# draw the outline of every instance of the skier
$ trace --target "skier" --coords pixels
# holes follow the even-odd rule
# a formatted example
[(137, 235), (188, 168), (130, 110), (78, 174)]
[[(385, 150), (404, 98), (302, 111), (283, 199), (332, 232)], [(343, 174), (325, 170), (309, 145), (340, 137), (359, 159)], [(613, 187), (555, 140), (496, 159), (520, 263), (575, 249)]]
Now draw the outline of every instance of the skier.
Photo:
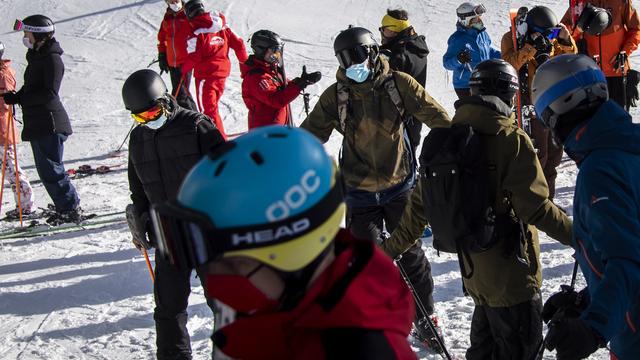
[[(575, 3), (575, 8), (568, 8), (560, 22), (573, 30), (572, 35), (581, 46), (580, 52), (600, 60), (597, 61), (607, 78), (608, 89), (610, 98), (628, 110), (629, 106), (625, 95), (626, 81), (625, 77), (630, 68), (630, 63), (628, 59), (637, 48), (640, 41), (640, 18), (630, 0), (579, 0), (571, 2)], [(597, 7), (602, 11), (608, 11), (610, 15), (609, 25), (600, 34), (590, 34), (577, 25), (584, 9), (589, 6)], [(590, 19), (583, 18), (584, 23)], [(596, 14), (585, 14), (590, 17)]]
[(640, 353), (640, 334), (637, 330), (640, 322), (640, 218), (640, 185), (637, 180), (640, 163), (640, 125), (632, 123), (631, 116), (613, 100), (608, 100), (607, 80), (594, 61), (583, 55), (566, 55), (552, 59), (539, 68), (533, 82), (533, 99), (541, 121), (564, 146), (566, 153), (579, 165), (573, 207), (574, 219), (572, 245), (576, 251), (576, 258), (587, 282), (587, 288), (579, 298), (575, 291), (567, 291), (551, 296), (542, 311), (546, 321), (550, 321), (546, 342), (547, 348), (556, 349), (558, 358), (585, 358), (609, 342), (612, 359), (635, 359)]
[[(145, 233), (133, 234), (134, 244), (139, 249), (155, 244), (153, 237), (149, 237), (151, 226), (149, 215), (151, 205), (176, 198), (180, 184), (190, 169), (212, 146), (224, 142), (222, 136), (208, 117), (202, 114), (180, 107), (168, 91), (160, 76), (151, 70), (138, 70), (130, 75), (123, 85), (122, 94), (125, 106), (139, 124), (132, 131), (129, 143), (129, 154), (128, 177), (134, 211), (138, 224), (134, 227)], [(175, 270), (162, 256), (156, 256), (154, 289), (157, 356), (159, 360), (170, 359), (191, 359), (191, 349), (189, 335), (186, 327), (188, 298), (191, 288), (190, 282), (191, 270)], [(136, 239), (144, 241), (146, 238), (148, 244), (136, 243)], [(200, 273), (201, 282), (205, 279)]]
[[(248, 360), (267, 359), (417, 359), (407, 341), (414, 311), (409, 291), (389, 258), (368, 241), (356, 240), (340, 227), (345, 211), (338, 169), (320, 143), (309, 133), (300, 129), (273, 125), (259, 128), (213, 149), (206, 158), (198, 163), (184, 181), (176, 200), (153, 208), (152, 217), (164, 255), (176, 265), (199, 268), (206, 273), (206, 296), (226, 304), (237, 312), (235, 319), (216, 324), (212, 339), (215, 345), (214, 360), (219, 350), (231, 358)], [(224, 317), (219, 313), (215, 313), (216, 323)]]
[(458, 20), (456, 26), (457, 30), (449, 37), (447, 50), (443, 57), (443, 64), (446, 69), (453, 71), (453, 81), (454, 89), (459, 99), (470, 96), (469, 85), (469, 78), (474, 67), (481, 62), (488, 59), (501, 57), (501, 53), (491, 46), (492, 42), (482, 20), (482, 16), (487, 11), (483, 4), (472, 2), (464, 2), (456, 10)]
[(6, 105), (21, 104), (24, 124), (21, 139), (31, 143), (36, 169), (43, 184), (54, 204), (48, 207), (52, 210), (45, 221), (51, 225), (58, 225), (62, 223), (81, 221), (80, 199), (66, 172), (62, 161), (64, 142), (72, 132), (69, 118), (61, 102), (58, 94), (64, 73), (64, 66), (61, 56), (63, 52), (59, 44), (53, 36), (55, 29), (53, 21), (44, 15), (32, 15), (21, 21), (17, 20), (15, 30), (24, 30), (23, 44), (28, 48), (26, 57), (27, 65), (24, 75), (24, 84), (18, 92), (10, 91), (2, 94)]
[(248, 126), (249, 130), (257, 127), (274, 124), (285, 125), (294, 125), (289, 123), (291, 116), (289, 104), (309, 85), (316, 84), (321, 78), (321, 72), (308, 73), (303, 71), (301, 76), (292, 80), (284, 79), (283, 73), (284, 69), (283, 50), (284, 43), (278, 34), (268, 30), (260, 30), (251, 35), (251, 46), (253, 53), (245, 63), (241, 65), (242, 83), (242, 93), (243, 99), (248, 109)]
[[(577, 52), (577, 47), (567, 28), (562, 24), (558, 24), (556, 16), (547, 6), (535, 6), (529, 10), (526, 16), (525, 31), (522, 35), (524, 45), (520, 48), (514, 49), (512, 33), (508, 32), (503, 35), (501, 43), (502, 58), (512, 65), (518, 70), (521, 86), (520, 91), (523, 105), (531, 105), (530, 94), (531, 82), (537, 67), (549, 59), (558, 55)], [(549, 196), (552, 201), (555, 194), (555, 182), (557, 175), (556, 167), (560, 164), (562, 157), (562, 147), (554, 144), (549, 132), (536, 120), (531, 118), (530, 123), (531, 131), (530, 135), (538, 152), (538, 156), (549, 188)]]
[[(340, 163), (346, 194), (347, 214), (346, 225), (355, 237), (379, 241), (384, 227), (389, 231), (395, 229), (415, 181), (415, 160), (406, 132), (406, 115), (431, 127), (449, 127), (450, 120), (446, 112), (425, 90), (417, 81), (407, 74), (390, 70), (386, 58), (379, 56), (379, 47), (369, 30), (358, 27), (351, 27), (339, 33), (334, 42), (334, 51), (340, 66), (336, 76), (338, 81), (325, 90), (313, 110), (300, 126), (317, 136), (322, 143), (327, 142), (334, 129), (343, 134), (343, 139)], [(405, 254), (400, 262), (406, 270), (413, 285), (418, 291), (417, 296), (424, 304), (428, 314), (417, 314), (419, 319), (433, 314), (433, 282), (429, 263), (416, 238), (412, 239), (417, 243)], [(434, 334), (422, 326), (416, 326), (417, 336), (435, 349)]]
[[(479, 64), (471, 75), (470, 88), (471, 96), (457, 101), (453, 125), (470, 125), (480, 136), (487, 165), (489, 199), (494, 199), (493, 207), (497, 219), (507, 216), (508, 222), (496, 222), (495, 236), (499, 237), (498, 242), (487, 250), (470, 254), (475, 270), (469, 278), (462, 277), (464, 287), (475, 303), (470, 335), (471, 345), (466, 354), (466, 359), (531, 359), (542, 339), (541, 268), (537, 227), (564, 244), (569, 244), (571, 236), (571, 223), (565, 214), (548, 199), (548, 189), (531, 141), (524, 131), (516, 127), (512, 110), (518, 85), (517, 73), (511, 65), (500, 59), (490, 59)], [(420, 175), (420, 180), (412, 194), (399, 224), (382, 247), (390, 256), (397, 256), (413, 243), (429, 222), (425, 214), (426, 205), (423, 201), (423, 193), (427, 187), (424, 177)], [(470, 203), (475, 200), (463, 199)]]
[(185, 13), (183, 0), (164, 0), (167, 4), (167, 8), (157, 36), (158, 42), (158, 61), (161, 72), (168, 72), (171, 78), (172, 88), (172, 94), (176, 94), (176, 90), (180, 87), (177, 97), (178, 104), (183, 107), (192, 110), (197, 111), (197, 107), (189, 92), (192, 74), (192, 71), (183, 72), (181, 68), (187, 57), (187, 40), (194, 35)]
[(224, 91), (226, 79), (230, 73), (231, 64), (229, 58), (229, 48), (233, 49), (239, 62), (243, 64), (248, 58), (243, 40), (234, 33), (227, 23), (223, 13), (213, 14), (205, 11), (202, 0), (191, 0), (184, 7), (195, 37), (188, 40), (188, 57), (182, 67), (184, 73), (194, 68), (194, 76), (196, 80), (196, 86), (198, 105), (201, 111), (213, 120), (217, 128), (226, 140), (222, 119), (219, 114), (218, 104)]
[[(33, 192), (26, 173), (18, 166), (15, 160), (17, 156), (14, 152), (14, 146), (19, 140), (18, 130), (14, 121), (10, 122), (10, 106), (4, 103), (3, 99), (0, 99), (0, 143), (3, 149), (6, 148), (6, 165), (7, 177), (10, 185), (13, 192), (16, 206), (15, 209), (7, 211), (6, 216), (10, 219), (18, 219), (20, 208), (23, 216), (31, 214), (34, 209)], [(3, 58), (5, 45), (0, 41), (0, 93), (15, 91), (16, 82), (15, 73), (11, 66), (11, 61)]]
[[(381, 32), (381, 52), (387, 54), (389, 58), (389, 65), (392, 70), (405, 72), (410, 75), (419, 83), (426, 88), (427, 70), (427, 58), (429, 51), (424, 35), (417, 35), (412, 25), (410, 24), (408, 14), (406, 10), (398, 9), (394, 10), (388, 9), (386, 14), (381, 21), (380, 34)], [(414, 155), (421, 138), (422, 123), (418, 121), (410, 121), (407, 128)]]

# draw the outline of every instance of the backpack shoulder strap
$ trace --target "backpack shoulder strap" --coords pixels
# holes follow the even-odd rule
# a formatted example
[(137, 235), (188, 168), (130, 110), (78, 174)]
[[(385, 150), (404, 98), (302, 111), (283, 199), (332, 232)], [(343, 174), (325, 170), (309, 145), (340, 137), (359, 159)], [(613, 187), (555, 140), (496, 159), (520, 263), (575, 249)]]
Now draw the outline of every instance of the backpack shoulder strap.
[(339, 123), (339, 129), (343, 134), (346, 129), (346, 122), (348, 113), (349, 99), (349, 91), (348, 87), (341, 83), (337, 82), (336, 92), (337, 102), (337, 108)]
[(389, 95), (391, 100), (405, 123), (407, 120), (406, 114), (404, 103), (396, 84), (395, 78), (392, 71), (384, 81), (383, 85), (385, 89)]

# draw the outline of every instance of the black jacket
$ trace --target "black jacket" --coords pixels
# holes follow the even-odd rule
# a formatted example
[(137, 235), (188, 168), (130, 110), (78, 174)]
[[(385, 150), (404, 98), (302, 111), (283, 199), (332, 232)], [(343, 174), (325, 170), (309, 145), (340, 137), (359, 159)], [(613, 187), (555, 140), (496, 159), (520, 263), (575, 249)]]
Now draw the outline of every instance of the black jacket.
[(429, 50), (424, 36), (420, 35), (403, 35), (401, 34), (381, 46), (382, 50), (387, 50), (389, 57), (389, 63), (392, 70), (401, 71), (410, 75), (424, 87), (426, 86), (427, 68), (427, 57)]
[(142, 125), (138, 126), (132, 131), (129, 144), (129, 160), (128, 173), (131, 198), (138, 216), (148, 211), (151, 204), (159, 203), (176, 198), (182, 181), (193, 166), (199, 161), (209, 148), (224, 141), (220, 133), (210, 119), (203, 114), (182, 108), (173, 103), (176, 109), (170, 116), (165, 125), (158, 130), (154, 130)]
[(17, 92), (23, 113), (24, 127), (22, 133), (22, 139), (26, 141), (33, 140), (43, 136), (58, 133), (70, 135), (72, 131), (69, 118), (61, 102), (58, 94), (64, 73), (64, 66), (61, 56), (63, 51), (54, 37), (44, 43), (38, 50), (30, 49), (26, 53), (27, 65), (24, 75), (24, 86)]

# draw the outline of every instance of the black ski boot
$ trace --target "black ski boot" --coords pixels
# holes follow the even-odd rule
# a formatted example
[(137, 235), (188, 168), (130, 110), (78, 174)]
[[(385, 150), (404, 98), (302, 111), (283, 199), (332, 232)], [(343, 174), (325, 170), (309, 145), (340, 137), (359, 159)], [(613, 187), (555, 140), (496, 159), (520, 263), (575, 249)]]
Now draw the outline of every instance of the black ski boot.
[(84, 220), (82, 216), (82, 211), (80, 207), (71, 210), (65, 211), (57, 211), (57, 210), (50, 215), (45, 219), (46, 223), (52, 226), (57, 226), (66, 223), (75, 223), (77, 224)]

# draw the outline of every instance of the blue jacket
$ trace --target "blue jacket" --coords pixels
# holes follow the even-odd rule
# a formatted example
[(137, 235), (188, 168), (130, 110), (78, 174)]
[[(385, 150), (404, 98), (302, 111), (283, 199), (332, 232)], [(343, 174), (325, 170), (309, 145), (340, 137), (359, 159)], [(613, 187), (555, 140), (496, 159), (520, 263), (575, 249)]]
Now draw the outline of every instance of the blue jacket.
[(612, 101), (607, 101), (586, 124), (575, 129), (565, 143), (565, 151), (578, 162), (579, 170), (575, 191), (574, 203), (573, 244), (580, 267), (586, 279), (592, 302), (582, 315), (582, 319), (610, 342), (612, 352), (620, 359), (637, 359), (640, 352), (640, 125), (632, 123), (630, 115)]
[[(453, 84), (455, 89), (465, 88), (469, 87), (469, 81), (472, 69), (478, 64), (483, 61), (492, 58), (501, 58), (501, 52), (491, 47), (491, 40), (488, 34), (484, 29), (479, 31), (473, 28), (466, 28), (458, 24), (457, 29), (448, 39), (448, 48), (443, 57), (443, 64), (446, 69), (453, 71)], [(469, 49), (471, 56), (471, 62), (468, 64), (461, 64), (457, 59), (457, 55), (465, 48)]]

